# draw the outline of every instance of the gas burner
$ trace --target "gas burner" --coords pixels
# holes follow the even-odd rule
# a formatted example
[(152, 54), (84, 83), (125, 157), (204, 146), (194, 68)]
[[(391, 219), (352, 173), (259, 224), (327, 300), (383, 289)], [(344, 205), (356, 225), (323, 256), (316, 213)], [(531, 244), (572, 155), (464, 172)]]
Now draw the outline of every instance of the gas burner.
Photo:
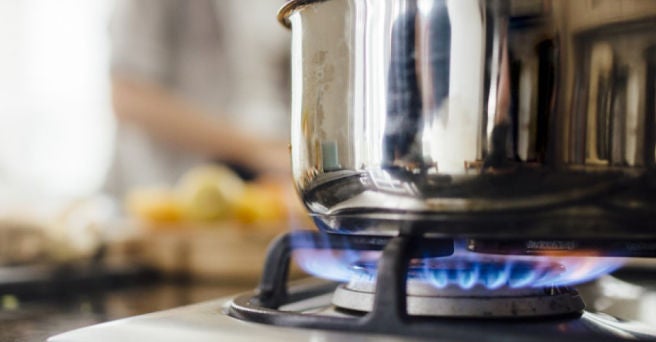
[[(496, 261), (474, 262), (466, 260), (424, 260), (412, 263), (408, 271), (407, 288), (407, 313), (412, 316), (422, 316), (464, 318), (501, 318), (551, 316), (579, 313), (586, 307), (575, 289), (567, 287), (520, 287), (529, 273), (538, 278), (551, 276), (564, 270), (561, 265), (554, 264), (549, 267), (528, 262), (519, 262), (512, 265)], [(331, 302), (339, 308), (363, 312), (371, 312), (376, 288), (374, 263), (360, 263), (353, 266), (354, 275), (348, 283), (337, 287)], [(534, 271), (540, 267), (541, 271)]]
[[(485, 262), (469, 260), (454, 252), (454, 240), (411, 235), (393, 237), (324, 235), (312, 232), (299, 231), (285, 234), (270, 246), (261, 282), (257, 290), (234, 298), (225, 309), (229, 315), (240, 320), (278, 326), (346, 332), (385, 334), (434, 339), (478, 341), (483, 336), (494, 336), (496, 340), (524, 341), (528, 339), (548, 341), (613, 340), (623, 339), (642, 340), (655, 340), (655, 330), (582, 311), (583, 303), (574, 289), (564, 287), (543, 287), (546, 281), (536, 282), (517, 281), (523, 279), (553, 279), (554, 273), (571, 272), (559, 264), (540, 263), (540, 268), (530, 262), (502, 263), (499, 259), (485, 258)], [(292, 251), (309, 248), (320, 250), (383, 251), (377, 263), (351, 263), (356, 274), (345, 285), (327, 281), (321, 284), (288, 286), (287, 279)], [(502, 268), (507, 271), (500, 279), (497, 272)], [(547, 319), (530, 319), (538, 316), (552, 316)], [(496, 316), (500, 319), (479, 319)]]

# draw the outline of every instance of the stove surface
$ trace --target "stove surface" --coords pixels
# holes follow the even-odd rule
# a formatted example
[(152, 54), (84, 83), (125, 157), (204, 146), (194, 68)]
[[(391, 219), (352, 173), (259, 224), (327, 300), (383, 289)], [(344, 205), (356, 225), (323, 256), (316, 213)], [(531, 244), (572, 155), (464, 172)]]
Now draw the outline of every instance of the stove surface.
[[(198, 304), (110, 322), (76, 330), (49, 338), (49, 342), (84, 342), (149, 341), (165, 342), (182, 341), (209, 342), (224, 341), (256, 341), (260, 340), (293, 342), (298, 341), (320, 341), (324, 342), (354, 340), (354, 335), (336, 332), (278, 327), (242, 321), (228, 316), (225, 311), (232, 298), (224, 298)], [(357, 335), (357, 340), (363, 342), (372, 341), (406, 341), (411, 339), (392, 336), (370, 335)], [(326, 298), (317, 298), (318, 302), (323, 302)], [(309, 307), (313, 307), (314, 303), (304, 303)]]
[[(62, 334), (51, 338), (49, 342), (114, 341), (155, 341), (159, 342), (178, 341), (247, 341), (262, 340), (291, 342), (296, 341), (320, 341), (325, 342), (351, 340), (364, 341), (410, 341), (419, 339), (405, 336), (389, 335), (380, 335), (282, 327), (248, 322), (231, 317), (227, 314), (228, 308), (236, 297), (231, 297), (120, 320), (93, 326)], [(585, 312), (582, 316), (556, 319), (518, 320), (501, 320), (493, 321), (446, 319), (434, 321), (439, 334), (426, 337), (432, 339), (467, 341), (513, 341), (542, 340), (577, 341), (584, 340), (609, 341), (633, 338), (627, 331), (656, 335), (656, 330), (644, 324), (619, 321), (607, 315)], [(284, 311), (332, 317), (349, 317), (350, 314), (336, 310), (330, 304), (332, 293), (327, 293), (289, 304), (279, 308)], [(317, 281), (301, 282), (302, 286), (315, 285)]]

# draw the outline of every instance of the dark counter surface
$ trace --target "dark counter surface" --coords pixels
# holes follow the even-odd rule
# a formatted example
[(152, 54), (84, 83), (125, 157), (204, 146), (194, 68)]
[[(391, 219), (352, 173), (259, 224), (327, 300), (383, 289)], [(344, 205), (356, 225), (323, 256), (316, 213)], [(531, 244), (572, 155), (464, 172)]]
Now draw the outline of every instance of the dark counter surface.
[(64, 292), (42, 296), (23, 297), (10, 294), (0, 294), (0, 342), (44, 341), (50, 336), (70, 330), (90, 325), (117, 319), (185, 305), (202, 301), (236, 294), (245, 290), (254, 288), (255, 284), (222, 284), (196, 283), (178, 280), (158, 280), (126, 285), (122, 285), (117, 288)]

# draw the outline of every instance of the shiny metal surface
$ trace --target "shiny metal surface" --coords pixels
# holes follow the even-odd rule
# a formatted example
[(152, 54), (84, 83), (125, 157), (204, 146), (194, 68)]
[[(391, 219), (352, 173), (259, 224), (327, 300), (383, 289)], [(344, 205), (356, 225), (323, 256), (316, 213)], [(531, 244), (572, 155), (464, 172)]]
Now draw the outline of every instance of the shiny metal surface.
[(279, 18), (292, 28), (292, 154), (295, 184), (320, 229), (339, 232), (390, 234), (409, 227), (450, 235), (485, 236), (549, 236), (639, 238), (656, 236), (653, 219), (656, 214), (656, 0), (308, 0), (287, 2)]
[[(416, 338), (398, 335), (387, 335), (355, 334), (342, 331), (325, 331), (309, 329), (298, 329), (241, 321), (225, 314), (226, 308), (241, 297), (224, 298), (194, 305), (125, 319), (72, 331), (49, 339), (53, 342), (76, 342), (152, 341), (208, 341), (250, 341), (259, 340), (292, 342), (297, 341), (417, 341)], [(560, 319), (504, 320), (485, 322), (480, 320), (452, 319), (437, 319), (432, 321), (437, 332), (424, 340), (471, 341), (595, 341), (641, 340), (652, 341), (656, 335), (653, 323), (653, 300), (645, 302), (653, 292), (653, 288), (646, 288), (643, 297), (627, 301), (623, 307), (629, 310), (639, 307), (643, 308), (641, 323), (615, 319), (607, 314), (586, 312), (579, 318)], [(322, 316), (327, 319), (358, 317), (339, 312), (330, 306), (330, 296), (319, 296), (310, 300), (291, 304), (286, 314)], [(612, 303), (616, 301), (615, 297), (601, 297), (593, 301), (594, 295), (588, 302), (602, 301), (606, 298)], [(241, 296), (254, 296), (253, 292)]]
[[(471, 291), (453, 288), (439, 289), (422, 282), (408, 281), (407, 310), (410, 316), (423, 316), (457, 318), (470, 318), (487, 319), (560, 316), (570, 316), (582, 313), (586, 305), (575, 290), (570, 288), (530, 289), (511, 289), (493, 290), (475, 289)], [(352, 282), (348, 284), (338, 286), (332, 298), (333, 305), (341, 308), (363, 312), (370, 312), (374, 305), (374, 286), (371, 282), (367, 283)]]

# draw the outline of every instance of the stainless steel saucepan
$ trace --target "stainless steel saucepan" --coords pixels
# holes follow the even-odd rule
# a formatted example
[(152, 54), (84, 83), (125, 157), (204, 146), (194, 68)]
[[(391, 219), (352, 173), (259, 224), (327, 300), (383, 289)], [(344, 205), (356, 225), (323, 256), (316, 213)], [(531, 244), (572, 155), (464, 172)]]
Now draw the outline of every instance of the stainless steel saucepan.
[(320, 228), (332, 232), (367, 234), (395, 234), (400, 230), (420, 230), (437, 234), (474, 237), (520, 237), (555, 236), (583, 238), (656, 238), (656, 54), (656, 0), (291, 0), (281, 9), (278, 19), (292, 30), (292, 154), (294, 179), (302, 198)]

